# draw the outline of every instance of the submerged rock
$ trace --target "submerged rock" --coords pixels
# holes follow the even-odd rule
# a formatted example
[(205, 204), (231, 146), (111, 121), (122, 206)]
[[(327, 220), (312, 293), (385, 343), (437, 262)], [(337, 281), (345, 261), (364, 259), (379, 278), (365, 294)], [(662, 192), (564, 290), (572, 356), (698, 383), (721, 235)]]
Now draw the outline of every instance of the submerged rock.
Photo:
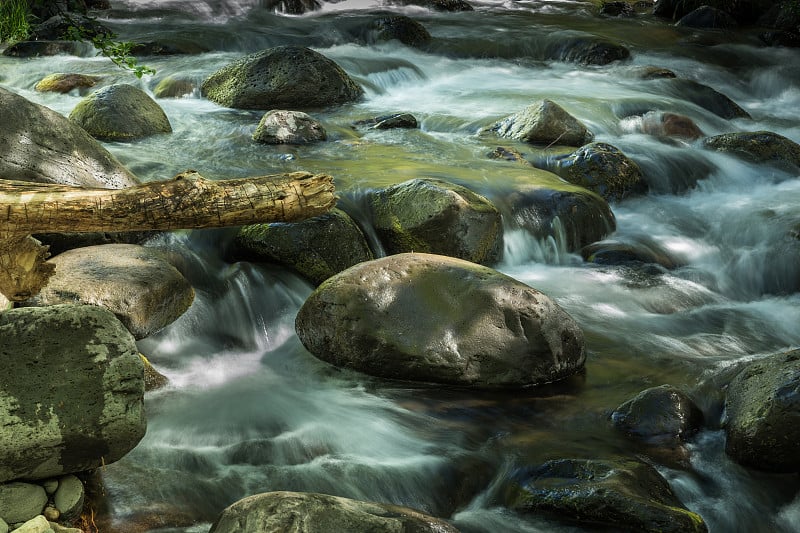
[(630, 68), (626, 72), (629, 76), (640, 79), (647, 80), (667, 78), (675, 78), (676, 74), (672, 71), (665, 68), (653, 66), (639, 66)]
[(192, 94), (195, 89), (195, 83), (190, 80), (177, 78), (169, 76), (160, 81), (153, 90), (154, 96), (157, 98), (178, 98)]
[(332, 60), (308, 48), (296, 46), (278, 46), (247, 56), (216, 71), (203, 82), (201, 89), (204, 95), (217, 104), (228, 107), (246, 109), (305, 108), (335, 105), (357, 100), (363, 95), (363, 90), (347, 73)]
[(550, 298), (536, 290), (492, 269), (454, 258), (409, 252), (359, 264), (329, 279), (314, 291), (301, 308), (296, 318), (296, 330), (306, 348), (322, 360), (379, 377), (410, 381), (442, 383), (478, 388), (522, 387), (560, 380), (582, 370), (585, 360), (583, 333), (573, 319)]
[(0, 107), (3, 111), (3, 133), (0, 137), (0, 174), (4, 179), (101, 188), (123, 188), (137, 185), (140, 181), (83, 129), (60, 114), (0, 87)]
[(380, 42), (394, 40), (395, 39), (408, 46), (415, 47), (420, 47), (430, 42), (432, 38), (430, 34), (427, 30), (421, 23), (406, 16), (398, 15), (378, 17), (371, 22), (367, 31), (367, 42)]
[(356, 533), (372, 531), (379, 532), (458, 533), (457, 529), (446, 522), (410, 508), (395, 505), (362, 501), (316, 493), (282, 492), (259, 493), (239, 501), (225, 509), (210, 529), (209, 533), (282, 533), (290, 531), (297, 533)]
[(353, 123), (353, 127), (358, 128), (363, 127), (373, 129), (393, 129), (397, 128), (406, 129), (414, 129), (419, 127), (417, 119), (412, 115), (408, 113), (393, 113), (395, 114), (384, 115), (372, 118), (357, 121)]
[(594, 143), (584, 146), (570, 154), (550, 159), (549, 169), (569, 182), (583, 187), (599, 194), (608, 201), (618, 201), (632, 195), (646, 192), (647, 187), (643, 180), (641, 171), (636, 163), (631, 160), (617, 148), (607, 143)]
[(705, 135), (690, 117), (674, 113), (655, 111), (650, 111), (641, 117), (641, 131), (646, 134), (659, 137), (674, 137), (689, 140), (695, 140)]
[(634, 9), (631, 3), (623, 1), (603, 1), (600, 6), (599, 10), (599, 14), (603, 16), (618, 17), (622, 16), (623, 17), (633, 16), (635, 13)]
[(617, 407), (611, 415), (611, 420), (614, 427), (628, 435), (652, 444), (672, 445), (684, 441), (701, 427), (704, 419), (703, 414), (691, 398), (682, 391), (670, 385), (664, 385), (644, 390), (636, 396)]
[(800, 472), (800, 350), (793, 350), (750, 363), (735, 377), (728, 387), (725, 405), (726, 452), (739, 463), (763, 470), (778, 472)]
[(592, 36), (567, 36), (559, 39), (548, 46), (545, 53), (547, 59), (579, 63), (585, 65), (594, 65), (598, 66), (607, 65), (613, 62), (625, 60), (630, 57), (630, 51), (625, 47), (619, 44)]
[(722, 118), (728, 119), (743, 118), (750, 118), (749, 113), (742, 108), (727, 96), (706, 85), (691, 80), (679, 78), (673, 79), (665, 79), (658, 82), (664, 84), (668, 92), (676, 97), (684, 99), (697, 105), (713, 113)]
[(5, 421), (0, 427), (0, 481), (22, 478), (43, 479), (96, 468), (116, 461), (130, 451), (144, 435), (146, 423), (144, 414), (142, 365), (133, 337), (110, 311), (94, 306), (61, 305), (52, 307), (14, 309), (0, 313), (0, 358), (4, 370), (0, 375), (0, 418)]
[(704, 29), (733, 29), (738, 26), (737, 22), (729, 13), (707, 5), (703, 5), (680, 18), (675, 26)]
[(69, 119), (80, 126), (96, 139), (107, 141), (128, 141), (162, 133), (170, 133), (172, 129), (169, 120), (161, 107), (140, 89), (128, 84), (119, 84), (109, 86), (94, 92), (79, 103), (69, 115)]
[(34, 89), (39, 92), (49, 92), (68, 93), (74, 90), (81, 92), (94, 86), (104, 78), (101, 77), (75, 73), (55, 73), (47, 76), (41, 80), (35, 85)]
[(235, 248), (231, 255), (238, 260), (263, 261), (282, 264), (295, 270), (316, 285), (351, 266), (374, 258), (363, 233), (350, 216), (343, 211), (334, 208), (326, 214), (296, 223), (278, 223), (250, 225), (242, 228), (235, 238)]
[(154, 249), (135, 245), (113, 244), (68, 250), (50, 260), (56, 267), (56, 271), (46, 287), (35, 297), (22, 304), (28, 306), (45, 306), (77, 302), (104, 307), (113, 312), (137, 339), (147, 337), (171, 323), (183, 314), (193, 302), (194, 291), (183, 276)]
[(279, 110), (270, 110), (262, 117), (252, 137), (257, 142), (269, 144), (304, 144), (327, 140), (327, 132), (319, 121), (307, 114), (299, 111)]
[(593, 136), (586, 126), (553, 101), (545, 99), (529, 106), (519, 113), (510, 116), (497, 123), (491, 128), (497, 135), (535, 144), (555, 144), (573, 146), (580, 146), (592, 140)]
[(671, 256), (661, 247), (649, 238), (638, 238), (631, 242), (624, 242), (612, 239), (596, 242), (582, 248), (581, 253), (584, 260), (588, 262), (605, 265), (619, 265), (635, 263), (644, 264), (656, 264), (666, 269), (673, 269), (681, 266), (681, 262)]
[(502, 249), (503, 232), (502, 219), (499, 210), (487, 199), (464, 187), (441, 180), (427, 178), (412, 180), (370, 193), (368, 201), (371, 209), (373, 226), (387, 253), (420, 252), (438, 254), (461, 258), (475, 263), (488, 264), (499, 260)]
[(519, 512), (550, 514), (554, 518), (588, 525), (658, 533), (706, 532), (707, 528), (701, 516), (686, 509), (670, 488), (669, 484), (651, 465), (635, 460), (598, 460), (563, 459), (550, 461), (540, 466), (521, 469), (507, 485), (505, 492), (506, 505)]
[(761, 164), (766, 163), (788, 171), (797, 171), (800, 167), (800, 144), (793, 141), (781, 135), (767, 131), (758, 131), (754, 132), (741, 132), (727, 133), (708, 138), (703, 141), (703, 146), (716, 151), (731, 154), (750, 162)]

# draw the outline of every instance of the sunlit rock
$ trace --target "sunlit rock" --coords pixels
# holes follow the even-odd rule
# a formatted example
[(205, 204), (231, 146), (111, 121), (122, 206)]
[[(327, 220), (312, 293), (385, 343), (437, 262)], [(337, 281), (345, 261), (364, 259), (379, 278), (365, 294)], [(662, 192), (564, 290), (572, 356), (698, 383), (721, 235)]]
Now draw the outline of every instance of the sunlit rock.
[(144, 435), (146, 422), (144, 414), (142, 365), (132, 336), (112, 313), (96, 306), (61, 305), (52, 307), (14, 309), (0, 313), (0, 358), (4, 370), (0, 375), (0, 418), (5, 422), (0, 427), (0, 481), (19, 479), (43, 479), (96, 468), (116, 461), (130, 451)]
[(800, 167), (800, 144), (793, 141), (781, 135), (767, 131), (757, 131), (755, 132), (741, 132), (727, 133), (707, 138), (703, 142), (703, 146), (712, 150), (733, 155), (753, 163), (772, 165), (788, 171), (797, 171)]
[(47, 285), (37, 296), (23, 303), (28, 306), (45, 306), (77, 302), (100, 306), (112, 311), (138, 340), (146, 337), (168, 325), (182, 315), (193, 301), (194, 291), (186, 280), (157, 250), (136, 245), (112, 244), (70, 250), (48, 260), (56, 266), (56, 272)]
[(625, 459), (611, 460), (559, 459), (538, 466), (519, 469), (507, 483), (504, 492), (504, 503), (513, 510), (524, 513), (546, 514), (557, 520), (570, 521), (595, 527), (600, 526), (641, 532), (664, 533), (706, 532), (707, 526), (699, 515), (686, 509), (657, 470), (644, 462)]
[(307, 300), (297, 315), (296, 330), (302, 342), (311, 353), (330, 363), (380, 377), (412, 381), (442, 383), (479, 388), (522, 387), (560, 380), (582, 370), (585, 360), (583, 333), (573, 319), (557, 304), (544, 294), (495, 270), (458, 259), (428, 254), (406, 253), (361, 263), (327, 280)]
[(262, 117), (253, 135), (253, 139), (258, 142), (268, 144), (304, 144), (326, 140), (327, 134), (323, 126), (319, 121), (307, 114), (299, 111), (281, 110), (270, 110)]
[(553, 144), (573, 146), (580, 146), (593, 139), (593, 134), (589, 132), (586, 126), (553, 101), (548, 99), (544, 99), (529, 106), (522, 111), (508, 117), (497, 123), (491, 128), (497, 135), (535, 144)]
[(348, 214), (338, 209), (333, 209), (324, 215), (293, 223), (256, 224), (243, 227), (236, 236), (231, 256), (236, 260), (258, 261), (281, 264), (290, 267), (317, 285), (337, 273), (355, 264), (372, 259), (373, 255), (362, 231)]
[(195, 83), (190, 80), (169, 76), (160, 81), (153, 90), (153, 93), (156, 98), (180, 98), (184, 96), (191, 95), (195, 89)]
[(92, 87), (102, 80), (102, 77), (75, 73), (55, 73), (47, 76), (35, 84), (34, 90), (41, 92), (50, 92), (67, 93), (76, 90), (82, 93), (87, 89)]
[(139, 184), (138, 179), (130, 172), (110, 153), (84, 130), (58, 113), (0, 87), (0, 108), (3, 114), (3, 133), (0, 137), (0, 174), (4, 179), (91, 187), (114, 188), (123, 188)]
[(800, 472), (800, 350), (793, 350), (750, 363), (735, 377), (728, 387), (725, 405), (726, 452), (739, 463), (756, 468), (776, 472)]
[(161, 107), (140, 89), (128, 84), (118, 84), (102, 88), (79, 102), (69, 115), (69, 119), (80, 126), (96, 139), (107, 141), (129, 141), (161, 133), (168, 133), (172, 131), (169, 120)]
[(212, 526), (209, 533), (280, 533), (291, 531), (298, 533), (312, 533), (386, 531), (425, 533), (458, 533), (457, 529), (446, 522), (410, 508), (395, 505), (362, 501), (316, 493), (286, 492), (282, 491), (258, 494), (241, 500), (226, 508)]
[(297, 46), (278, 46), (247, 56), (216, 71), (203, 82), (201, 89), (204, 95), (217, 104), (228, 107), (247, 109), (267, 109), (282, 108), (297, 109), (335, 105), (357, 100), (363, 95), (363, 90), (341, 67), (323, 55), (308, 48)]
[(438, 179), (427, 178), (411, 180), (371, 193), (368, 200), (371, 209), (373, 226), (387, 253), (422, 252), (451, 256), (482, 264), (489, 264), (499, 260), (502, 249), (503, 232), (502, 219), (499, 211), (490, 201), (467, 188)]
[(647, 188), (638, 165), (617, 148), (609, 144), (599, 142), (583, 146), (571, 154), (549, 158), (547, 168), (569, 182), (597, 193), (609, 201), (619, 201), (629, 196), (646, 192)]

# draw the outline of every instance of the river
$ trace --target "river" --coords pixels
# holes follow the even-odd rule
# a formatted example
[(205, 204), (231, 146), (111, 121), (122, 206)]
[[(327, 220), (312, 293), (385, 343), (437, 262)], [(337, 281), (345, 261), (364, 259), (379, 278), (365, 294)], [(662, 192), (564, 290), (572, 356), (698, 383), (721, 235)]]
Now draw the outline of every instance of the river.
[[(516, 515), (498, 505), (497, 487), (514, 468), (563, 457), (600, 458), (648, 455), (687, 507), (703, 516), (711, 532), (800, 531), (799, 477), (764, 474), (738, 466), (724, 454), (719, 377), (742, 362), (800, 345), (800, 243), (791, 235), (800, 220), (800, 182), (796, 174), (749, 163), (687, 143), (666, 143), (635, 131), (625, 111), (647, 107), (688, 115), (707, 134), (766, 129), (800, 142), (800, 54), (794, 49), (760, 47), (751, 34), (725, 35), (680, 29), (646, 15), (623, 19), (597, 18), (590, 3), (566, 1), (474, 1), (475, 12), (446, 13), (369, 1), (345, 0), (300, 17), (271, 13), (259, 1), (120, 0), (100, 17), (125, 39), (178, 41), (203, 46), (207, 53), (142, 59), (158, 73), (139, 80), (98, 57), (0, 58), (0, 82), (32, 100), (68, 115), (80, 96), (35, 93), (33, 84), (52, 71), (98, 74), (150, 90), (166, 74), (197, 80), (244, 54), (281, 44), (307, 45), (340, 63), (367, 91), (361, 102), (311, 112), (328, 129), (329, 141), (309, 146), (264, 146), (249, 139), (262, 113), (222, 108), (198, 96), (158, 100), (172, 122), (173, 134), (106, 146), (143, 180), (165, 179), (189, 167), (214, 180), (300, 170), (333, 174), (344, 207), (356, 214), (363, 191), (417, 177), (437, 177), (466, 185), (488, 196), (508, 181), (524, 180), (529, 168), (485, 157), (499, 143), (479, 130), (543, 97), (553, 99), (590, 127), (598, 140), (614, 144), (642, 166), (651, 193), (613, 204), (619, 241), (651, 243), (683, 266), (672, 270), (587, 264), (555, 237), (536, 239), (507, 223), (503, 261), (496, 268), (550, 295), (578, 321), (587, 336), (586, 374), (562, 384), (511, 393), (482, 393), (390, 383), (333, 368), (310, 356), (294, 333), (293, 318), (313, 287), (288, 270), (275, 266), (225, 262), (222, 258), (231, 235), (227, 230), (182, 231), (151, 243), (179, 255), (197, 292), (195, 304), (176, 322), (138, 346), (170, 380), (169, 388), (147, 394), (147, 436), (127, 457), (102, 469), (111, 526), (121, 532), (152, 510), (198, 524), (152, 531), (203, 532), (225, 506), (247, 495), (273, 490), (313, 491), (411, 506), (448, 519), (465, 532), (563, 532), (584, 530), (545, 517)], [(649, 454), (610, 427), (610, 411), (645, 388), (666, 383), (685, 389), (706, 412), (707, 426), (688, 442), (679, 459)], [(727, 94), (754, 118), (726, 120), (666, 90), (663, 82), (630, 76), (633, 66), (663, 67)], [(348, 30), (381, 9), (412, 16), (435, 37), (432, 51), (415, 50), (397, 43), (355, 44)], [(544, 50), (551, 41), (584, 33), (612, 39), (631, 49), (631, 60), (598, 68), (545, 58)], [(355, 120), (400, 111), (416, 115), (420, 129), (358, 132), (349, 126)], [(526, 153), (530, 147), (504, 142)]]

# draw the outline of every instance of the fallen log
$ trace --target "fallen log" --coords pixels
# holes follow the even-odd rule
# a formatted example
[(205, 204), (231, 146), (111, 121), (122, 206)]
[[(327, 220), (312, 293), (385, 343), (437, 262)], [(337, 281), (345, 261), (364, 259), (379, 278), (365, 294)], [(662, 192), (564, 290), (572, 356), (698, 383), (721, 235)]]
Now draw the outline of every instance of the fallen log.
[(32, 237), (32, 233), (167, 230), (234, 226), (261, 222), (296, 221), (324, 214), (335, 205), (333, 178), (329, 175), (300, 172), (222, 181), (207, 180), (191, 169), (167, 181), (151, 182), (124, 189), (100, 189), (0, 180), (0, 292), (12, 301), (23, 301), (38, 293), (53, 273), (53, 266), (45, 262), (48, 248)]

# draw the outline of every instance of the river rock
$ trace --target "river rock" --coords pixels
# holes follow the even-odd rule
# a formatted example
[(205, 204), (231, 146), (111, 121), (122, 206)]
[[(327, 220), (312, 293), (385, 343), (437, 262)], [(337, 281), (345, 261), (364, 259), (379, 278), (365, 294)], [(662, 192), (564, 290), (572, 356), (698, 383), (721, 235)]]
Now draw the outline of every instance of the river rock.
[(583, 146), (571, 154), (553, 157), (550, 161), (549, 169), (569, 182), (595, 192), (609, 201), (618, 201), (635, 194), (646, 192), (647, 187), (644, 181), (639, 166), (618, 149), (610, 144), (597, 142)]
[(676, 97), (684, 99), (697, 105), (713, 113), (722, 118), (728, 119), (743, 118), (750, 118), (749, 113), (742, 108), (727, 96), (706, 85), (691, 80), (679, 78), (658, 80), (658, 83), (662, 83), (670, 94)]
[(100, 306), (112, 311), (137, 339), (147, 337), (171, 323), (183, 314), (193, 302), (194, 291), (184, 277), (155, 249), (125, 244), (112, 244), (69, 250), (48, 261), (56, 266), (55, 273), (45, 288), (38, 295), (22, 304), (28, 306), (47, 306), (65, 303), (82, 303)]
[(278, 12), (293, 15), (299, 15), (319, 9), (322, 5), (316, 0), (266, 0), (259, 5)]
[(300, 46), (278, 46), (247, 56), (218, 70), (204, 81), (201, 89), (203, 94), (217, 104), (228, 107), (247, 109), (302, 108), (329, 106), (357, 100), (363, 95), (363, 89), (333, 61), (315, 51)]
[(252, 225), (243, 227), (235, 237), (233, 255), (236, 260), (261, 261), (282, 264), (295, 270), (316, 285), (337, 273), (355, 264), (373, 259), (373, 255), (362, 231), (349, 215), (343, 211), (335, 208), (323, 215), (295, 223), (277, 223)]
[(768, 46), (779, 47), (791, 47), (795, 48), (800, 47), (800, 31), (796, 32), (793, 32), (778, 30), (759, 33), (759, 39)]
[(421, 23), (406, 16), (400, 15), (393, 15), (391, 16), (385, 16), (374, 19), (370, 24), (367, 31), (367, 42), (381, 42), (393, 40), (397, 40), (408, 46), (415, 47), (421, 47), (430, 42), (432, 38), (430, 34), (427, 30)]
[(137, 185), (140, 181), (114, 157), (84, 130), (56, 112), (0, 87), (0, 106), (3, 116), (3, 133), (0, 137), (0, 173), (5, 179), (90, 187), (113, 188), (123, 188)]
[(277, 110), (270, 110), (262, 117), (253, 135), (255, 141), (267, 144), (303, 144), (326, 140), (327, 134), (322, 124), (317, 120), (305, 113), (299, 111)]
[(59, 485), (54, 495), (53, 503), (60, 513), (61, 521), (70, 521), (79, 517), (82, 511), (85, 497), (85, 489), (81, 480), (74, 475), (68, 475), (59, 479)]
[(103, 77), (74, 73), (55, 73), (45, 77), (36, 84), (34, 89), (39, 92), (47, 92), (68, 93), (74, 90), (81, 92), (96, 85)]
[(704, 420), (703, 413), (686, 393), (669, 384), (644, 390), (633, 398), (625, 402), (615, 409), (611, 416), (613, 426), (627, 435), (654, 444), (675, 444), (686, 440), (702, 426)]
[(583, 525), (594, 527), (601, 526), (634, 531), (666, 533), (704, 532), (708, 529), (700, 516), (686, 509), (672, 491), (668, 483), (652, 466), (637, 460), (605, 460), (561, 459), (548, 462), (540, 466), (520, 469), (507, 484), (505, 491), (505, 504), (512, 509), (522, 513), (548, 514), (557, 519), (576, 521)]
[(195, 85), (193, 81), (169, 76), (160, 81), (153, 90), (153, 93), (156, 98), (180, 98), (194, 93)]
[(560, 380), (581, 370), (585, 360), (583, 333), (573, 319), (551, 299), (534, 289), (492, 269), (454, 258), (427, 254), (407, 253), (358, 264), (330, 278), (314, 291), (301, 308), (296, 319), (296, 330), (302, 342), (311, 353), (332, 364), (351, 368), (374, 376), (411, 381), (444, 383), (477, 388), (521, 387)]
[(42, 22), (33, 26), (30, 37), (31, 41), (50, 41), (63, 39), (70, 40), (70, 33), (77, 27), (90, 38), (97, 35), (112, 34), (111, 30), (96, 19), (79, 13), (70, 13), (68, 16), (60, 12), (48, 18)]
[(625, 242), (614, 239), (609, 239), (589, 244), (581, 249), (581, 255), (585, 261), (603, 265), (620, 265), (636, 263), (643, 264), (657, 264), (669, 270), (676, 268), (683, 264), (650, 238), (644, 237), (639, 237), (630, 242)]
[(53, 233), (43, 233), (35, 234), (34, 237), (49, 247), (50, 256), (55, 256), (65, 251), (77, 248), (110, 244), (141, 244), (162, 233), (158, 231), (136, 231), (134, 232), (100, 232), (78, 233), (73, 232)]
[(154, 368), (150, 362), (142, 353), (139, 354), (144, 367), (144, 377), (145, 391), (147, 392), (165, 387), (169, 384), (169, 379)]
[(646, 134), (659, 137), (674, 137), (689, 140), (695, 140), (705, 135), (690, 117), (674, 113), (655, 111), (650, 111), (641, 117), (641, 131)]
[(27, 521), (16, 529), (14, 531), (18, 533), (50, 533), (53, 531), (47, 519), (43, 515), (39, 515)]
[(4, 371), (0, 375), (0, 418), (5, 422), (0, 427), (0, 482), (19, 478), (44, 479), (87, 470), (117, 461), (134, 447), (144, 435), (146, 422), (144, 414), (142, 366), (133, 337), (112, 313), (96, 306), (61, 305), (52, 307), (14, 309), (0, 313), (0, 357)]
[(172, 131), (170, 123), (162, 108), (143, 91), (131, 85), (125, 84), (116, 84), (98, 90), (79, 102), (70, 114), (69, 119), (79, 125), (95, 138), (106, 141), (129, 141), (161, 133), (168, 133)]
[(353, 124), (354, 129), (362, 127), (373, 129), (394, 129), (398, 128), (405, 129), (411, 129), (418, 128), (418, 121), (412, 114), (406, 113), (393, 113), (395, 114), (384, 115), (367, 119), (355, 121)]
[(11, 303), (1, 292), (0, 294), (0, 312), (1, 312), (11, 307)]
[(676, 26), (692, 28), (707, 29), (733, 29), (737, 27), (738, 23), (729, 13), (707, 5), (703, 5), (680, 18), (676, 24)]
[(754, 132), (741, 132), (727, 133), (708, 138), (703, 141), (703, 147), (716, 151), (731, 154), (753, 163), (762, 164), (766, 163), (791, 172), (797, 171), (800, 167), (800, 144), (793, 141), (781, 135), (767, 131), (758, 131)]
[(726, 413), (725, 429), (727, 437), (726, 452), (739, 463), (756, 468), (776, 472), (800, 472), (800, 350), (793, 350), (750, 363), (735, 377), (728, 387), (725, 405)]
[(782, 1), (784, 2), (773, 2), (771, 6), (760, 16), (757, 22), (758, 26), (795, 32), (799, 31), (800, 25), (800, 10), (797, 9), (797, 5), (792, 2)]
[(495, 200), (498, 204), (502, 204), (510, 215), (510, 220), (518, 227), (523, 228), (538, 239), (553, 238), (564, 245), (568, 251), (575, 251), (604, 238), (616, 229), (616, 221), (607, 201), (599, 195), (582, 187), (570, 184), (548, 172), (542, 172), (534, 176), (530, 183), (517, 185), (505, 194), (504, 198)]
[(620, 16), (624, 17), (633, 16), (635, 13), (633, 6), (629, 2), (619, 1), (603, 1), (600, 6), (599, 13), (601, 16), (620, 17)]
[(464, 0), (398, 0), (398, 3), (406, 5), (414, 5), (438, 11), (449, 12), (453, 12), (474, 11), (474, 7)]
[(210, 529), (209, 533), (283, 533), (289, 531), (296, 533), (357, 533), (370, 531), (381, 532), (448, 533), (458, 533), (457, 529), (444, 521), (427, 515), (413, 509), (389, 504), (360, 501), (323, 494), (279, 491), (258, 494), (239, 501), (225, 509)]
[(586, 126), (553, 101), (546, 99), (529, 106), (521, 112), (510, 116), (497, 123), (491, 128), (497, 135), (535, 144), (555, 144), (573, 146), (580, 146), (592, 140), (593, 134), (589, 132)]
[(633, 67), (625, 71), (626, 74), (631, 77), (644, 80), (648, 80), (668, 78), (675, 78), (676, 74), (671, 70), (662, 67), (650, 66), (641, 66)]
[(371, 211), (373, 226), (387, 253), (420, 252), (452, 256), (483, 265), (498, 261), (502, 252), (503, 232), (502, 218), (498, 209), (487, 199), (462, 186), (431, 178), (411, 180), (371, 193), (368, 200)]
[(40, 485), (36, 484), (17, 482), (0, 484), (0, 517), (7, 523), (11, 524), (28, 521), (41, 514), (48, 500), (46, 492)]
[(76, 41), (54, 40), (42, 40), (38, 41), (20, 41), (12, 44), (3, 50), (3, 56), (22, 58), (30, 58), (44, 56), (69, 55), (80, 56), (84, 50), (84, 45)]
[(594, 65), (598, 66), (607, 65), (613, 62), (625, 60), (630, 57), (630, 51), (620, 44), (590, 36), (581, 35), (556, 38), (546, 47), (545, 54), (547, 59), (578, 63), (584, 65)]

